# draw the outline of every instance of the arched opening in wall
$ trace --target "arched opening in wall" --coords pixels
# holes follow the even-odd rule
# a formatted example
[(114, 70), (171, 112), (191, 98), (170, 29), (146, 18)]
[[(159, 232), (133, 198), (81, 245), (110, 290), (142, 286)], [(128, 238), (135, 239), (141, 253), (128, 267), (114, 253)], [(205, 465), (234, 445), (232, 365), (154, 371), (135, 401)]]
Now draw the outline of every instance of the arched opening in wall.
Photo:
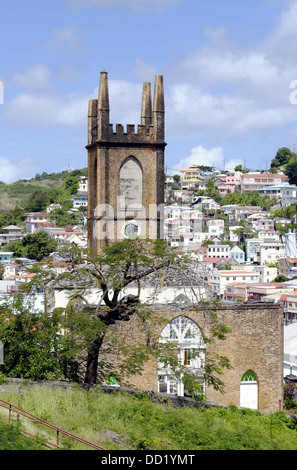
[(142, 206), (143, 180), (143, 173), (142, 168), (138, 160), (134, 156), (129, 156), (124, 162), (120, 168), (119, 179), (119, 189), (120, 205), (121, 209), (130, 210), (140, 209)]
[[(174, 351), (180, 364), (188, 369), (195, 377), (204, 390), (204, 384), (205, 346), (200, 328), (194, 321), (187, 317), (183, 316), (178, 316), (166, 325), (161, 334), (159, 339), (159, 343), (164, 343), (176, 346)], [(158, 391), (162, 393), (171, 394), (181, 396), (192, 396), (185, 387), (181, 377), (176, 376), (174, 371), (172, 365), (159, 362), (158, 367)]]
[(241, 378), (240, 391), (240, 407), (254, 409), (258, 409), (258, 380), (256, 374), (252, 370), (248, 370)]
[(190, 299), (184, 294), (180, 294), (178, 295), (177, 296), (173, 301), (173, 303), (176, 303), (190, 305), (191, 303)]

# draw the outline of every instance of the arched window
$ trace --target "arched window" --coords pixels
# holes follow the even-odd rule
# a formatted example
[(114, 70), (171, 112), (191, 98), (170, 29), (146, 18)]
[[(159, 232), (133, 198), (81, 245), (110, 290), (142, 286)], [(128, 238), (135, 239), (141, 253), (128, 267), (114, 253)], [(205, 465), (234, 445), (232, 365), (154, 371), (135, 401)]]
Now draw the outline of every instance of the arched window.
[(248, 369), (243, 375), (241, 379), (240, 390), (240, 406), (244, 408), (258, 409), (258, 380), (257, 376), (254, 371)]
[(141, 166), (138, 160), (132, 156), (130, 156), (125, 160), (120, 169), (119, 180), (120, 180), (119, 189), (119, 193), (121, 200), (121, 209), (139, 209), (142, 204), (143, 175)]
[[(182, 365), (187, 367), (196, 376), (198, 381), (203, 385), (203, 370), (205, 359), (205, 345), (202, 336), (201, 330), (195, 322), (187, 317), (183, 316), (178, 316), (165, 326), (159, 338), (160, 343), (176, 344), (176, 353), (178, 360)], [(159, 392), (183, 396), (187, 393), (182, 382), (181, 378), (175, 377), (171, 366), (163, 363), (159, 363), (159, 368), (158, 372), (159, 376), (158, 384)]]

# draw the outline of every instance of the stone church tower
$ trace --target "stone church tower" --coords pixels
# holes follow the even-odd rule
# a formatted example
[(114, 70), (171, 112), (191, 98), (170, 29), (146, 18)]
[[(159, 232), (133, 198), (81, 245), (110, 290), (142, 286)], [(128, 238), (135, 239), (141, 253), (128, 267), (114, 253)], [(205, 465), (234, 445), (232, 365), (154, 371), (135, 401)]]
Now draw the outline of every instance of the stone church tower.
[(166, 144), (164, 140), (164, 99), (163, 78), (161, 74), (155, 77), (154, 97), (152, 107), (151, 84), (147, 82), (143, 84), (143, 90), (141, 110), (141, 122), (135, 131), (135, 124), (128, 124), (125, 132), (122, 124), (116, 124), (115, 130), (109, 119), (109, 101), (108, 76), (106, 71), (101, 71), (98, 99), (89, 100), (88, 123), (88, 188), (88, 244), (94, 253), (100, 253), (103, 246), (111, 245), (115, 241), (136, 236), (143, 238), (158, 239), (163, 238), (164, 171), (164, 151)]

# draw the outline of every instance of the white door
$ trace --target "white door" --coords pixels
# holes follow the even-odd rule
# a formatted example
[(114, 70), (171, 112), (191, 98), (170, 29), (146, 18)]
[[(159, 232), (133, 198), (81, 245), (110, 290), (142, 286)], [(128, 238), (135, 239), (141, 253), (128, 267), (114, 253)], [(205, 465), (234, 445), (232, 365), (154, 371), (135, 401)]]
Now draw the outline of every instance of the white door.
[(254, 409), (258, 409), (258, 386), (257, 381), (251, 381), (247, 382), (241, 382), (240, 389), (240, 407)]

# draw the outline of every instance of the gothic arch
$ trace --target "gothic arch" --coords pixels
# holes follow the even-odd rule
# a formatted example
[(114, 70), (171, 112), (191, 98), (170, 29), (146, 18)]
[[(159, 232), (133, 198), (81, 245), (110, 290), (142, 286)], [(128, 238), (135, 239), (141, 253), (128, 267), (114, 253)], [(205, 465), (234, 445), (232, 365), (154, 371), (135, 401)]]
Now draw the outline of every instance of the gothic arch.
[(140, 163), (135, 157), (131, 155), (123, 162), (120, 168), (119, 175), (119, 195), (121, 199), (121, 208), (130, 209), (134, 208), (138, 208), (142, 206), (143, 182), (143, 172), (142, 167)]
[(258, 378), (253, 370), (249, 369), (243, 375), (241, 379), (240, 388), (240, 407), (254, 409), (258, 409)]
[[(164, 328), (161, 333), (159, 340), (160, 343), (167, 343), (176, 345), (176, 354), (180, 363), (185, 366), (196, 376), (203, 387), (203, 377), (205, 358), (205, 345), (203, 339), (202, 333), (198, 325), (192, 319), (181, 315), (171, 320)], [(187, 395), (187, 391), (184, 389), (184, 385), (181, 379), (174, 376), (174, 373), (170, 365), (159, 362), (158, 369), (158, 388), (159, 392), (178, 395), (182, 396)]]
[(190, 305), (191, 303), (190, 299), (184, 294), (180, 294), (178, 295), (177, 295), (173, 301), (173, 303), (178, 303)]

